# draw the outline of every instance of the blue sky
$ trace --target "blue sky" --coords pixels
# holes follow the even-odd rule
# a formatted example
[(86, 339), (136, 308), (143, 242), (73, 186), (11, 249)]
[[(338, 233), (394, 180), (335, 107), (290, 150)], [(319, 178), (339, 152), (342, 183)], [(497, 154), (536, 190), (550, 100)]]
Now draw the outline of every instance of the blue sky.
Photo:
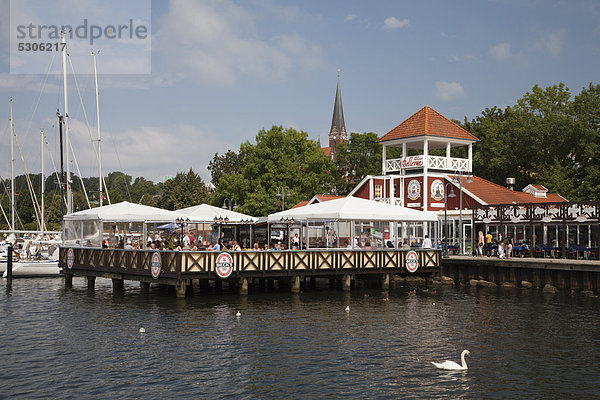
[[(144, 59), (113, 52), (101, 42), (93, 47), (98, 56), (104, 172), (118, 170), (157, 181), (191, 167), (209, 181), (207, 166), (215, 153), (238, 149), (241, 142), (253, 139), (259, 129), (279, 125), (301, 129), (325, 144), (331, 121), (338, 67), (348, 131), (384, 134), (426, 104), (452, 119), (474, 118), (487, 107), (512, 105), (536, 84), (546, 86), (564, 82), (575, 95), (590, 82), (597, 84), (600, 67), (600, 1), (513, 1), (509, 0), (467, 1), (184, 1), (152, 1), (150, 21), (143, 20), (150, 10), (126, 10), (120, 1), (75, 0), (40, 1), (20, 0), (7, 13), (9, 0), (0, 0), (0, 33), (10, 34), (10, 18), (20, 17), (45, 22), (55, 12), (70, 21), (84, 18), (109, 20), (132, 12), (151, 27), (151, 74), (134, 74), (145, 69)], [(55, 116), (57, 107), (63, 109), (61, 75), (11, 74), (10, 46), (5, 40), (0, 45), (0, 109), (5, 117), (0, 122), (0, 176), (9, 177), (8, 146), (8, 99), (13, 98), (15, 127), (29, 171), (39, 173), (39, 129), (46, 130), (49, 151), (58, 159)], [(83, 176), (98, 175), (90, 136), (73, 80), (69, 80), (69, 104), (73, 142)], [(71, 55), (91, 131), (95, 135), (96, 117), (91, 55), (87, 51)], [(126, 75), (108, 74), (116, 68), (127, 68)], [(47, 155), (46, 173), (54, 169)], [(16, 174), (24, 173), (19, 161)]]

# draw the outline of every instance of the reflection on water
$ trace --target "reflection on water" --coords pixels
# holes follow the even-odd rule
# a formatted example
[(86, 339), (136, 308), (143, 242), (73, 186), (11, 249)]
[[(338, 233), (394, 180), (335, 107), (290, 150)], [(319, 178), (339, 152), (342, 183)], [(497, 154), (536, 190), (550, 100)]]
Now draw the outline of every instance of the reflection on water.
[[(116, 397), (123, 398), (223, 397), (244, 398), (535, 398), (596, 397), (600, 386), (599, 299), (562, 293), (548, 296), (534, 290), (467, 288), (440, 288), (427, 291), (401, 287), (386, 292), (362, 289), (348, 293), (324, 290), (295, 294), (281, 293), (203, 296), (177, 299), (155, 289), (149, 294), (142, 294), (137, 285), (127, 283), (123, 294), (113, 294), (110, 280), (98, 279), (95, 291), (88, 291), (84, 280), (74, 279), (74, 288), (66, 291), (61, 279), (16, 280), (0, 299), (0, 324), (2, 360), (0, 398)], [(452, 372), (436, 369), (430, 361), (459, 360), (463, 349), (470, 349), (469, 370)]]

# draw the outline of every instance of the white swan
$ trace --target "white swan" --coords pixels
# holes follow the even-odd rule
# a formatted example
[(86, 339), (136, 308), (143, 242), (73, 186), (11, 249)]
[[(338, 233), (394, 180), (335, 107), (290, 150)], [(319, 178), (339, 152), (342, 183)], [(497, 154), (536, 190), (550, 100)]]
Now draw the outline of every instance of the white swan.
[(439, 363), (431, 362), (434, 366), (441, 369), (450, 370), (467, 370), (468, 368), (465, 359), (465, 355), (469, 356), (470, 358), (470, 351), (468, 350), (464, 350), (461, 354), (461, 363), (462, 365), (457, 364), (456, 362), (450, 361), (447, 360), (442, 363)]
[(241, 316), (241, 312), (238, 310), (236, 314), (236, 317), (240, 317)]

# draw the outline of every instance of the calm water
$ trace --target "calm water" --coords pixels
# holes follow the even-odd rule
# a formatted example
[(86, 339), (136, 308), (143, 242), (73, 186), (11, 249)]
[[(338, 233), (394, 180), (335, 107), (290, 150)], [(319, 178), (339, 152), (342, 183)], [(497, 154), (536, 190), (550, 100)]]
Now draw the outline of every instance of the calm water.
[[(141, 294), (136, 284), (126, 284), (124, 295), (113, 295), (111, 281), (98, 279), (95, 293), (87, 292), (84, 280), (75, 278), (73, 289), (65, 291), (62, 279), (15, 280), (10, 292), (3, 280), (0, 295), (0, 398), (232, 398), (236, 399), (329, 398), (598, 398), (600, 394), (600, 299), (568, 294), (542, 295), (538, 290), (441, 288), (433, 292), (410, 292), (410, 288), (396, 288), (387, 295), (377, 290), (356, 290), (349, 294), (338, 291), (317, 290), (296, 295), (281, 293), (206, 296), (178, 299), (154, 290), (148, 295)], [(434, 368), (429, 361), (456, 360), (463, 348), (472, 351), (467, 372), (445, 372)]]

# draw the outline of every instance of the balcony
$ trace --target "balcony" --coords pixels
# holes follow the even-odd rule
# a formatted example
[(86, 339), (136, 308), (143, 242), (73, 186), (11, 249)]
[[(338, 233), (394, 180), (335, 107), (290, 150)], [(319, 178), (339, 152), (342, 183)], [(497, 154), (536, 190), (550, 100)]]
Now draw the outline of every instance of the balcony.
[(422, 169), (425, 165), (428, 169), (443, 170), (451, 172), (471, 172), (470, 159), (435, 156), (429, 156), (417, 155), (396, 159), (390, 159), (385, 161), (386, 172), (391, 172), (400, 171), (403, 169)]

